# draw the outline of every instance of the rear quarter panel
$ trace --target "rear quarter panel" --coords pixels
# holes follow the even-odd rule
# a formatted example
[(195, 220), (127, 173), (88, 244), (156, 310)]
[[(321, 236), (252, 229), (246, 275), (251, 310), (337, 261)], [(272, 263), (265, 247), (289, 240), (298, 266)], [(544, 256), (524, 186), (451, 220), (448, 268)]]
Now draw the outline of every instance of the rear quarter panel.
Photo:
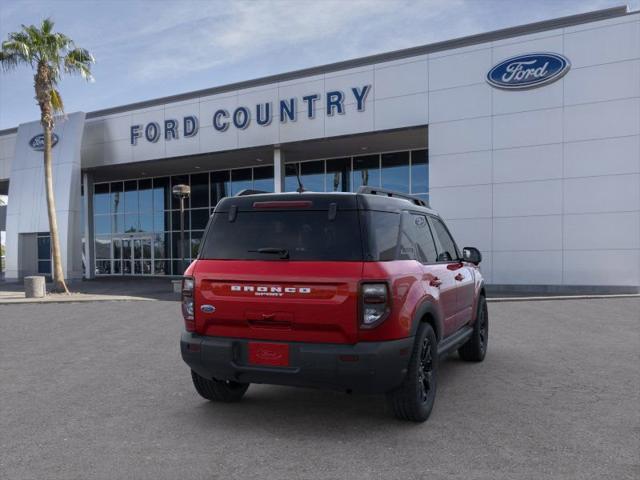
[(424, 299), (426, 293), (422, 282), (423, 272), (421, 263), (411, 260), (402, 261), (382, 262), (364, 262), (362, 283), (381, 281), (388, 283), (391, 300), (391, 311), (386, 320), (378, 326), (369, 330), (360, 330), (358, 338), (362, 341), (380, 341), (404, 338), (412, 335), (412, 328), (417, 308)]

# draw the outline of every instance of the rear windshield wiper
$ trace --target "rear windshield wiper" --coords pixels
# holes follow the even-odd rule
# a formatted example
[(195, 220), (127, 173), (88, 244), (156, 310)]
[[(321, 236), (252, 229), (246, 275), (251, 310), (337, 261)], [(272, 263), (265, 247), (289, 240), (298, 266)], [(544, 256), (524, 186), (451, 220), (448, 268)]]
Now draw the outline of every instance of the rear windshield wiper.
[(289, 257), (289, 253), (287, 249), (281, 248), (270, 247), (266, 247), (264, 248), (260, 248), (256, 250), (249, 250), (247, 251), (254, 253), (273, 254), (280, 255), (278, 256), (282, 259), (288, 259)]

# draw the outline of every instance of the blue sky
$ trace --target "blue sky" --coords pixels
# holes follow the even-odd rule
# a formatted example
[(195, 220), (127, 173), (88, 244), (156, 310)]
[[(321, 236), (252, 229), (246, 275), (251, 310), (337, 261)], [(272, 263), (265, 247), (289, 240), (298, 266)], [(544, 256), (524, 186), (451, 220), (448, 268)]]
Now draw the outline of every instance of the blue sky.
[[(94, 69), (95, 83), (87, 83), (77, 78), (65, 79), (60, 88), (67, 112), (94, 110), (359, 57), (566, 15), (624, 4), (624, 0), (327, 0), (192, 1), (166, 0), (145, 1), (123, 0), (51, 0), (47, 1), (3, 0), (0, 4), (0, 38), (6, 41), (7, 34), (20, 28), (20, 24), (38, 23), (44, 16), (52, 16), (58, 30), (74, 38), (79, 46), (89, 49), (97, 59)], [(34, 99), (32, 73), (26, 67), (10, 73), (0, 73), (0, 129), (14, 127), (20, 123), (37, 119), (39, 115)], [(631, 0), (631, 9), (640, 8), (640, 0)]]

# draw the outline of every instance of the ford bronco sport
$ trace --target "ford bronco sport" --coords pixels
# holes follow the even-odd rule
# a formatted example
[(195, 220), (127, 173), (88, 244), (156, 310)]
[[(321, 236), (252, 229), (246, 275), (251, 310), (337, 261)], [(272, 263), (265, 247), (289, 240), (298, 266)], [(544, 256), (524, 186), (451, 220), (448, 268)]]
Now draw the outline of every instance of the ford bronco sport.
[(482, 257), (477, 249), (468, 247), (460, 251), (441, 218), (419, 198), (365, 186), (356, 193), (298, 193), (264, 194), (249, 191), (221, 200), (210, 219), (198, 257), (186, 270), (182, 290), (182, 310), (186, 329), (181, 338), (181, 355), (191, 369), (192, 381), (199, 395), (211, 401), (238, 402), (251, 383), (260, 383), (337, 389), (349, 392), (384, 393), (394, 414), (399, 418), (419, 422), (427, 420), (434, 404), (439, 359), (456, 349), (463, 360), (479, 362), (485, 358), (488, 336), (488, 318), (483, 279), (478, 267)]

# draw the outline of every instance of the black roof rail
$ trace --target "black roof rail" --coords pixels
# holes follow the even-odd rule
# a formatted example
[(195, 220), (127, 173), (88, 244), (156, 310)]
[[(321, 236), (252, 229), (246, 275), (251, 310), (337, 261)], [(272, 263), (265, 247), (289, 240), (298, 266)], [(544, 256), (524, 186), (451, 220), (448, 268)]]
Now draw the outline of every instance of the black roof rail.
[(237, 197), (260, 194), (266, 194), (270, 192), (260, 190), (248, 189), (243, 189), (233, 196)]
[(384, 196), (403, 199), (411, 202), (419, 206), (430, 208), (428, 202), (418, 197), (404, 193), (370, 186), (361, 186), (356, 193), (363, 194), (368, 194)]

